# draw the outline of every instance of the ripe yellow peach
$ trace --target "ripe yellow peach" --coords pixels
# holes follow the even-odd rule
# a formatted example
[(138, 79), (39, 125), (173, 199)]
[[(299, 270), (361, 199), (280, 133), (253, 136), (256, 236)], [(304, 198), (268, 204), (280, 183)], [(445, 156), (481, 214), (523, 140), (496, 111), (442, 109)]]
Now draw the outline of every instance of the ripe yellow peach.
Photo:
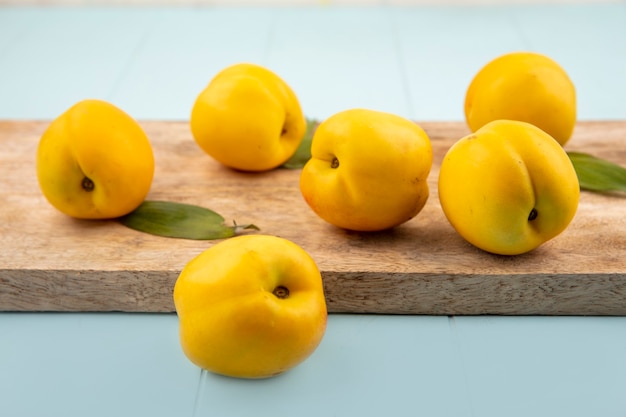
[(415, 123), (397, 115), (365, 109), (352, 109), (335, 114), (320, 124), (316, 130), (312, 141), (311, 158), (303, 168), (300, 179), (300, 190), (306, 202), (317, 215), (329, 223), (341, 228), (358, 231), (379, 231), (397, 226), (416, 216), (424, 206), (429, 195), (427, 180), (432, 164), (432, 151), (429, 138), (422, 128)]
[(43, 134), (38, 145), (36, 165), (38, 179), (41, 190), (48, 201), (61, 212), (76, 218), (92, 219), (115, 218), (128, 214), (141, 204), (150, 190), (154, 172), (154, 156), (148, 137), (137, 122), (122, 110), (107, 102), (99, 100), (84, 100), (75, 104), (52, 122)]
[(466, 93), (464, 110), (467, 123), (473, 132), (489, 122), (501, 119), (516, 120), (531, 123), (548, 133), (562, 145), (570, 139), (576, 124), (576, 91), (573, 83), (563, 68), (551, 58), (541, 54), (529, 52), (515, 52), (500, 56), (485, 65), (475, 76), (471, 82)]
[(184, 352), (191, 361), (200, 367), (215, 373), (242, 378), (266, 378), (285, 372), (302, 362), (316, 350), (325, 332), (327, 320), (327, 311), (321, 275), (313, 259), (301, 247), (290, 241), (279, 237), (259, 235), (243, 235), (225, 240), (208, 249), (190, 261), (181, 272), (175, 284), (173, 297), (180, 324), (180, 340)]
[(235, 169), (246, 171), (265, 171), (278, 167), (288, 160), (295, 152), (306, 132), (306, 121), (297, 97), (291, 88), (277, 74), (259, 65), (243, 63), (225, 68), (215, 76), (197, 98), (193, 106), (190, 121), (191, 131), (196, 142), (208, 154), (222, 164)]
[(532, 124), (517, 121), (499, 120), (487, 124), (475, 132), (461, 139), (450, 148), (443, 159), (438, 180), (438, 189), (441, 206), (447, 218), (459, 234), (475, 246), (489, 252), (505, 255), (521, 254), (532, 250), (563, 232), (572, 220), (577, 210), (580, 191), (577, 175), (568, 156), (560, 144), (549, 135)]

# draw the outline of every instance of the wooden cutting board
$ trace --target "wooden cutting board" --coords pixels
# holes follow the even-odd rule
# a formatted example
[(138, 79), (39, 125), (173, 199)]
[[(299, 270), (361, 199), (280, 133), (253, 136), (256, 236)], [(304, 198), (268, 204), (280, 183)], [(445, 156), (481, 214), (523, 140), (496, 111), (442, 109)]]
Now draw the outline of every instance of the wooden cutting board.
[[(463, 123), (420, 123), (430, 136), (434, 151), (434, 165), (429, 179), (431, 194), (425, 209), (415, 218), (394, 230), (370, 234), (344, 231), (324, 223), (307, 207), (298, 190), (299, 170), (280, 169), (261, 174), (239, 173), (220, 166), (200, 150), (191, 137), (187, 122), (141, 122), (153, 144), (156, 161), (155, 178), (148, 199), (177, 201), (208, 207), (223, 215), (228, 222), (253, 223), (261, 228), (261, 233), (280, 236), (296, 242), (313, 256), (322, 273), (330, 313), (436, 314), (441, 315), (492, 314), (509, 315), (626, 315), (626, 196), (583, 192), (576, 217), (564, 233), (529, 254), (512, 257), (490, 255), (467, 244), (448, 224), (439, 205), (436, 184), (440, 162), (452, 143), (469, 132)], [(179, 272), (190, 259), (217, 241), (192, 241), (151, 236), (127, 228), (114, 221), (77, 221), (58, 212), (44, 200), (36, 181), (35, 156), (39, 138), (49, 123), (42, 121), (0, 121), (0, 197), (0, 311), (92, 311), (173, 312), (172, 289)], [(580, 123), (566, 149), (587, 152), (626, 166), (626, 121)]]

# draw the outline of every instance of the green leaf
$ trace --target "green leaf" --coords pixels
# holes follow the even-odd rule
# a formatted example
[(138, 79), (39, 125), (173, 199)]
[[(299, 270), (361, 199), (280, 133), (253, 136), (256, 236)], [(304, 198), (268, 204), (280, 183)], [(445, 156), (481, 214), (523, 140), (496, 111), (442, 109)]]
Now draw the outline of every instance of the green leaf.
[(313, 136), (316, 129), (319, 124), (318, 120), (311, 119), (307, 119), (307, 127), (305, 135), (298, 148), (292, 157), (286, 162), (282, 166), (283, 168), (290, 169), (298, 169), (302, 168), (311, 157), (311, 145)]
[(197, 240), (208, 240), (228, 238), (233, 236), (240, 230), (252, 229), (259, 230), (255, 225), (246, 225), (240, 226), (236, 224), (232, 226), (225, 226), (223, 217), (217, 213), (209, 209), (193, 205), (164, 201), (144, 201), (136, 210), (118, 219), (122, 224), (132, 229), (159, 236)]
[(611, 162), (585, 153), (573, 152), (567, 152), (576, 171), (579, 181), (581, 189), (585, 190), (602, 192), (617, 191), (626, 192), (626, 169), (618, 165)]

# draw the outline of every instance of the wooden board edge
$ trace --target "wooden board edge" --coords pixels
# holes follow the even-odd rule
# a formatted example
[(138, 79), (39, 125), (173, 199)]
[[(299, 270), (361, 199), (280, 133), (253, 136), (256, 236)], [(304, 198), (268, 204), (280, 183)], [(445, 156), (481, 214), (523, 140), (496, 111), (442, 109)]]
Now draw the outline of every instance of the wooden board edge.
[[(409, 315), (525, 315), (626, 316), (626, 274), (541, 274), (497, 275), (377, 273), (342, 273), (329, 271), (323, 273), (325, 291), (329, 313)], [(112, 312), (175, 313), (172, 292), (178, 273), (174, 271), (138, 271), (0, 270), (0, 311), (59, 312)]]

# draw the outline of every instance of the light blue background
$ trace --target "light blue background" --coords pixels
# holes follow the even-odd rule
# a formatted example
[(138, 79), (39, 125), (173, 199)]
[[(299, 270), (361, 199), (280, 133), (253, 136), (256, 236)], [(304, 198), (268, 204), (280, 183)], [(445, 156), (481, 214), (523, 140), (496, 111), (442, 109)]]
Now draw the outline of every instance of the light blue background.
[[(626, 2), (616, 4), (488, 7), (368, 7), (202, 8), (198, 7), (144, 8), (0, 8), (0, 119), (52, 119), (81, 98), (105, 98), (139, 119), (187, 120), (196, 95), (219, 69), (240, 61), (256, 62), (277, 71), (296, 91), (308, 116), (322, 119), (345, 108), (362, 107), (392, 112), (416, 120), (462, 120), (463, 96), (468, 83), (481, 66), (500, 53), (524, 49), (547, 53), (563, 65), (577, 86), (580, 119), (626, 119)], [(244, 381), (212, 375), (195, 367), (181, 354), (175, 314), (86, 314), (0, 313), (0, 416), (30, 416), (433, 416), (523, 417), (534, 416), (626, 417), (626, 317), (470, 317), (331, 315), (326, 336), (317, 351), (300, 366), (281, 376), (265, 381)]]

